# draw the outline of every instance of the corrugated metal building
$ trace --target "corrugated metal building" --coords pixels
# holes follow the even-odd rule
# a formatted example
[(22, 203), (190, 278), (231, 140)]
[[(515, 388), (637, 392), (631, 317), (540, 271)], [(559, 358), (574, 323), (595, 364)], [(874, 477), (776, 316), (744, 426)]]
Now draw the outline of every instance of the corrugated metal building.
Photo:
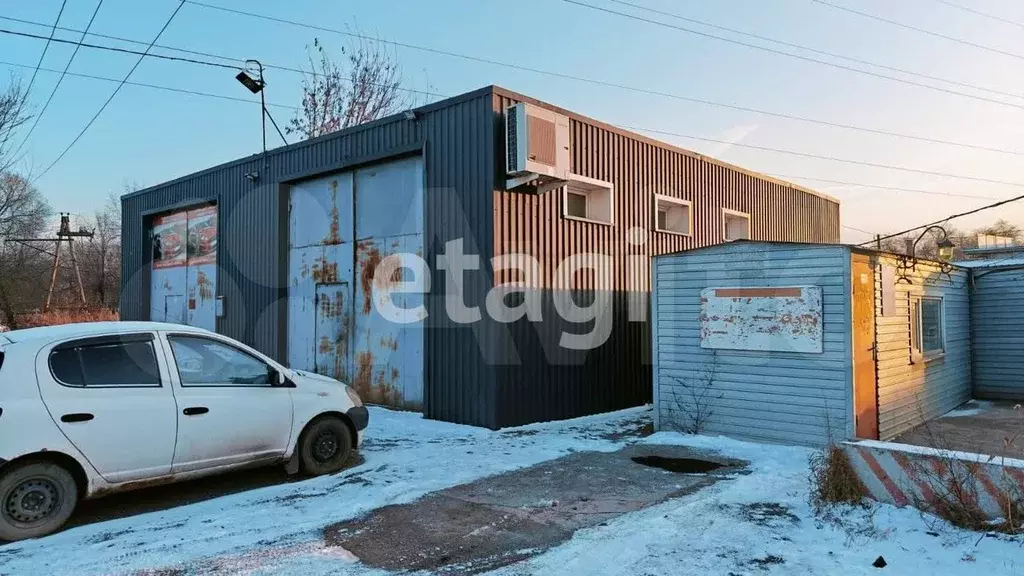
[[(195, 324), (235, 337), (280, 360), (350, 381), (370, 401), (424, 412), (428, 417), (494, 428), (607, 411), (650, 401), (650, 333), (646, 316), (650, 255), (719, 243), (728, 237), (811, 242), (839, 241), (839, 204), (832, 198), (643, 137), (497, 87), (488, 87), (405, 113), (212, 168), (123, 197), (123, 318), (171, 320)], [(512, 182), (506, 146), (506, 108), (525, 101), (530, 107), (530, 146), (565, 141), (564, 181)], [(581, 309), (608, 301), (608, 333), (599, 348), (576, 350), (562, 345), (562, 337), (595, 332), (598, 322), (592, 317), (563, 319), (558, 298), (567, 297)], [(506, 283), (524, 291), (519, 301), (540, 302), (539, 314), (497, 321), (488, 312), (488, 295)], [(565, 258), (584, 252), (607, 257), (605, 268), (564, 271), (559, 267)], [(481, 257), (479, 269), (454, 272), (447, 256), (456, 248)], [(532, 269), (492, 265), (491, 257), (522, 253), (537, 261)], [(382, 310), (420, 310), (425, 317), (395, 324)], [(482, 312), (479, 319), (452, 318), (453, 299)], [(549, 160), (529, 149), (533, 164)], [(538, 114), (554, 117), (557, 123), (538, 122)], [(517, 297), (497, 298), (511, 308)]]
[(995, 259), (966, 261), (959, 264), (970, 268), (971, 274), (972, 365), (974, 377), (974, 397), (982, 399), (1024, 400), (1024, 310), (1024, 256), (1017, 254)]
[(704, 431), (764, 441), (813, 445), (852, 437), (890, 439), (928, 419), (941, 415), (971, 398), (971, 379), (967, 273), (964, 269), (840, 245), (814, 245), (791, 243), (737, 242), (655, 257), (653, 267), (653, 350), (656, 426), (660, 429), (692, 429), (698, 424)]

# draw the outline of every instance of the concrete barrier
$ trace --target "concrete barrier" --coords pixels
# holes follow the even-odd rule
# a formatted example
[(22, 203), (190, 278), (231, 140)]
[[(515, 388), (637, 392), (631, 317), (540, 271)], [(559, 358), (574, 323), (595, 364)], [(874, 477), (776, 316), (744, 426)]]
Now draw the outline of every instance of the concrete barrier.
[(910, 505), (927, 510), (929, 504), (936, 502), (936, 490), (947, 494), (953, 489), (951, 479), (955, 477), (964, 479), (961, 499), (972, 501), (992, 520), (1006, 516), (1007, 497), (1017, 502), (1024, 502), (1024, 460), (929, 448), (925, 447), (867, 440), (846, 443), (842, 445), (858, 475), (873, 499), (902, 507)]

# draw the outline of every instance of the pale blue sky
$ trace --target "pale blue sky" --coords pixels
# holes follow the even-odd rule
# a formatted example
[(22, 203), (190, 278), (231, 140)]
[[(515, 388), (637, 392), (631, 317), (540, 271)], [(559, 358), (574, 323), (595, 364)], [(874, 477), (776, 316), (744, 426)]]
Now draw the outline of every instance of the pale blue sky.
[[(1024, 110), (897, 83), (701, 37), (553, 0), (328, 1), (208, 0), (214, 4), (338, 28), (352, 25), (383, 38), (655, 90), (848, 124), (1024, 151)], [(542, 76), (400, 47), (397, 51), (409, 87), (452, 95), (494, 83), (608, 122), (839, 157), (1024, 183), (1024, 157), (980, 151), (848, 131)], [(936, 76), (1024, 95), (1024, 29), (960, 11), (935, 0), (829, 0), (849, 7), (1022, 55), (1016, 59), (840, 12), (808, 0), (636, 0), (640, 4), (746, 31)], [(56, 209), (88, 214), (127, 182), (149, 185), (259, 151), (259, 106), (126, 85), (77, 146), (38, 183)], [(306, 62), (305, 47), (317, 34), (332, 51), (346, 43), (343, 37), (224, 13), (186, 3), (159, 43), (298, 68)], [(1020, 188), (836, 163), (665, 136), (658, 138), (762, 172), (1005, 198), (1024, 193)], [(987, 203), (983, 200), (864, 189), (793, 179), (843, 199), (843, 224), (883, 234)], [(116, 83), (68, 76), (27, 145), (24, 166), (41, 170), (60, 153), (110, 94)], [(177, 0), (105, 0), (92, 31), (149, 41), (174, 9)], [(131, 80), (232, 96), (249, 96), (228, 71), (147, 59)], [(81, 49), (70, 71), (119, 79), (134, 64), (136, 57)], [(30, 66), (13, 69), (27, 82), (44, 42), (0, 34), (0, 61)], [(0, 15), (52, 24), (61, 0), (0, 1)], [(269, 102), (297, 104), (300, 76), (271, 69), (267, 74)], [(964, 5), (1024, 22), (1024, 4), (1003, 0), (955, 0)], [(83, 29), (97, 0), (69, 0), (60, 25)], [(1024, 207), (1014, 205), (955, 223), (965, 229), (1003, 216), (1024, 225)], [(734, 36), (601, 0), (582, 1), (716, 34)], [(42, 66), (62, 70), (73, 47), (52, 43)], [(33, 89), (33, 100), (39, 108), (59, 75), (40, 71)], [(47, 35), (48, 28), (0, 20), (0, 28)], [(844, 240), (864, 241), (866, 235), (845, 229)], [(292, 114), (284, 108), (271, 109), (280, 124)], [(58, 37), (78, 40), (78, 34), (58, 31)], [(1001, 98), (1024, 107), (1024, 98)], [(279, 144), (273, 132), (267, 142)]]

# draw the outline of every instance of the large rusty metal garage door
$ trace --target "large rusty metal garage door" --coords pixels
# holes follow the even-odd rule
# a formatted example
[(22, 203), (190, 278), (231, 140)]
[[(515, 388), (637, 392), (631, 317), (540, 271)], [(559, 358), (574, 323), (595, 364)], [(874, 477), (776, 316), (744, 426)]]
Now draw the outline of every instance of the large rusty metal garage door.
[(218, 215), (216, 206), (205, 206), (154, 217), (152, 224), (153, 257), (151, 279), (150, 320), (190, 325), (214, 331), (216, 327), (216, 281), (218, 234)]
[(366, 401), (409, 409), (422, 409), (424, 361), (423, 320), (396, 322), (389, 309), (413, 310), (424, 304), (424, 296), (415, 290), (428, 284), (413, 262), (423, 255), (423, 162), (418, 156), (295, 184), (290, 194), (288, 345), (288, 359), (292, 367), (327, 375), (351, 384)]

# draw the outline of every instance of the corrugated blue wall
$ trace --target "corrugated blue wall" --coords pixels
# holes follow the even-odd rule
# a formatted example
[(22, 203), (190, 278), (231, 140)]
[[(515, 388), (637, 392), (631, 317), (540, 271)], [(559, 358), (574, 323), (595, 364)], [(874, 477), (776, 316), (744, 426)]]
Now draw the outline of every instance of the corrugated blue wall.
[[(654, 258), (653, 273), (653, 352), (656, 417), (659, 430), (685, 426), (694, 403), (685, 384), (713, 370), (714, 378), (709, 404), (711, 414), (703, 433), (728, 435), (762, 441), (810, 445), (824, 444), (830, 435), (842, 439), (852, 434), (852, 383), (849, 267), (851, 255), (846, 247), (744, 242), (716, 246)], [(819, 354), (710, 349), (700, 347), (701, 290), (713, 287), (781, 287), (813, 285), (823, 288), (823, 352)]]
[(975, 398), (1024, 400), (1024, 269), (991, 269), (975, 268), (971, 298), (974, 392)]
[[(881, 274), (876, 273), (876, 322), (879, 417), (879, 435), (882, 440), (888, 440), (928, 420), (942, 415), (970, 399), (971, 391), (970, 342), (970, 320), (966, 270), (954, 268), (947, 276), (936, 263), (918, 262), (915, 269), (905, 272), (912, 283), (895, 282), (895, 309), (884, 315), (881, 303)], [(936, 359), (912, 362), (910, 301), (913, 296), (933, 296), (942, 298), (945, 324), (945, 355)], [(894, 256), (878, 255), (878, 265), (898, 268), (899, 260)]]

